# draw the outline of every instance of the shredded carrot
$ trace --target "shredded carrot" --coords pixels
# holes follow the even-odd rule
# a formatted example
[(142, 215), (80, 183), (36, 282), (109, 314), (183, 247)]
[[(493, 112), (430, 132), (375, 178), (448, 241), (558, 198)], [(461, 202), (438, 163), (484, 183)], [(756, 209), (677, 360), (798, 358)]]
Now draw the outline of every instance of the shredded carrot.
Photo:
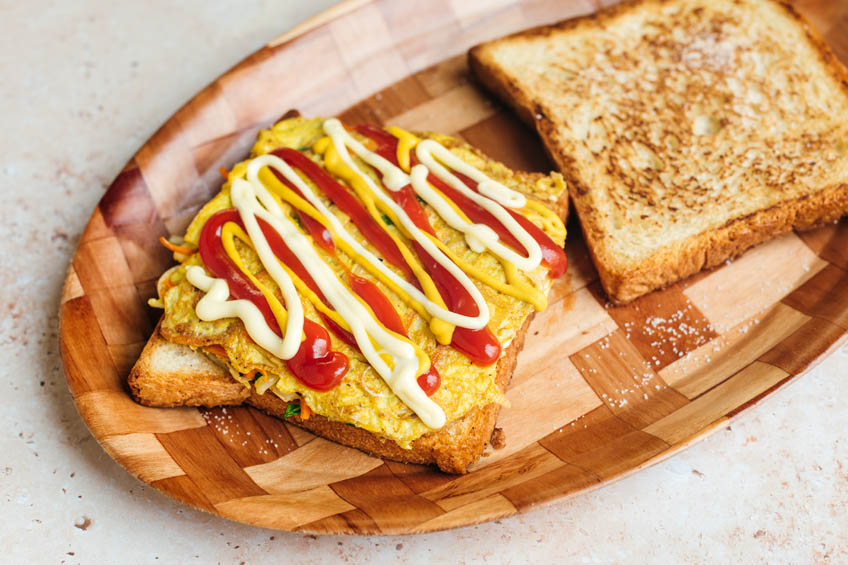
[(165, 289), (169, 289), (173, 287), (174, 285), (175, 284), (171, 282), (170, 279), (166, 278), (162, 283), (162, 285)]
[(167, 240), (164, 236), (160, 236), (159, 240), (162, 245), (168, 249), (175, 253), (180, 253), (186, 255), (192, 255), (195, 251), (194, 249), (187, 247), (177, 245)]
[(302, 397), (300, 400), (300, 419), (304, 421), (309, 419), (312, 414), (312, 410), (311, 410), (308, 405)]
[(249, 380), (253, 380), (256, 376), (260, 374), (260, 370), (254, 369), (250, 371), (249, 372), (242, 375), (245, 379)]
[(222, 346), (217, 344), (204, 346), (205, 350), (210, 353), (214, 354), (218, 356), (226, 358), (227, 356), (226, 350)]
[(222, 176), (227, 177), (229, 176), (229, 170), (226, 169), (226, 168), (222, 166), (218, 168), (219, 172)]

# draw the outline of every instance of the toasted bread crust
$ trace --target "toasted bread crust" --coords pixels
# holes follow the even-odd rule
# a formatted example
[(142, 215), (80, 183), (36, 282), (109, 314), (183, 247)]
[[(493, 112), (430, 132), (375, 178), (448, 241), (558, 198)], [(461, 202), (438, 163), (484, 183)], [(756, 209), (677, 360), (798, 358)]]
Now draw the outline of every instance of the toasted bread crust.
[[(664, 287), (740, 255), (750, 248), (770, 240), (779, 235), (793, 231), (804, 231), (839, 220), (848, 211), (848, 184), (841, 184), (801, 198), (790, 200), (746, 216), (732, 220), (717, 230), (701, 234), (686, 241), (684, 245), (673, 251), (663, 250), (633, 270), (609, 270), (605, 261), (595, 255), (596, 245), (589, 244), (589, 249), (599, 273), (601, 282), (611, 301), (617, 304), (625, 304), (653, 290)], [(585, 240), (591, 242), (602, 236), (583, 227)], [(575, 200), (575, 206), (580, 214), (581, 202)], [(585, 210), (584, 215), (591, 216), (591, 210)]]
[(193, 351), (187, 346), (169, 342), (160, 334), (158, 324), (127, 379), (132, 396), (141, 404), (160, 407), (197, 406), (209, 407), (242, 404), (249, 396), (249, 391), (241, 384), (231, 378), (227, 370), (211, 361), (203, 355)]
[[(579, 29), (584, 30), (598, 28), (630, 11), (658, 9), (668, 3), (661, 0), (636, 0), (617, 5), (590, 15), (528, 30), (474, 47), (469, 52), (469, 66), (480, 82), (517, 111), (518, 115), (538, 131), (548, 152), (566, 179), (591, 255), (600, 275), (601, 282), (611, 301), (618, 304), (626, 303), (655, 289), (661, 288), (740, 254), (749, 248), (792, 230), (804, 230), (837, 220), (848, 212), (848, 184), (841, 182), (827, 186), (808, 186), (808, 193), (774, 202), (751, 213), (730, 218), (723, 224), (688, 237), (682, 241), (660, 247), (648, 256), (638, 260), (625, 260), (607, 246), (609, 220), (597, 210), (588, 194), (594, 189), (580, 173), (574, 155), (567, 149), (560, 131), (561, 124), (548, 116), (532, 90), (523, 85), (502, 66), (493, 54), (500, 44), (522, 47), (533, 40)], [(823, 39), (789, 3), (771, 2), (780, 7), (779, 12), (795, 22), (811, 45), (818, 60), (809, 64), (821, 64), (839, 83), (840, 95), (848, 96), (848, 72)]]

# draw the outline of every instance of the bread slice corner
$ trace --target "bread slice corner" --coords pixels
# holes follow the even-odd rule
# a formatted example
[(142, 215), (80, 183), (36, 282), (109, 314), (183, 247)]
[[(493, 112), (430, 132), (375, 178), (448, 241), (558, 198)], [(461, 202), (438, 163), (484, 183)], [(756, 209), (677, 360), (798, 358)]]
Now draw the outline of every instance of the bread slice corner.
[(132, 396), (141, 404), (157, 407), (172, 407), (185, 406), (210, 407), (241, 404), (251, 395), (247, 388), (233, 379), (226, 368), (212, 361), (205, 355), (185, 345), (170, 342), (160, 335), (158, 324), (127, 379)]

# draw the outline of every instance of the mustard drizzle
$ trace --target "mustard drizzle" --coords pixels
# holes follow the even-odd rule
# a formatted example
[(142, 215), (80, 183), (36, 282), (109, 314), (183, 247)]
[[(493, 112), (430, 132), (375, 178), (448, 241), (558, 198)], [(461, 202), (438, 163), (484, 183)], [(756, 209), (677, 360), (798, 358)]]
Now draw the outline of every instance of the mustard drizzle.
[[(545, 294), (527, 282), (519, 269), (511, 262), (495, 255), (501, 264), (506, 282), (474, 266), (463, 260), (439, 239), (426, 232), (422, 232), (430, 240), (457, 266), (471, 277), (501, 293), (529, 303), (539, 312), (547, 308), (547, 298)], [(375, 198), (359, 175), (351, 175), (350, 167), (339, 159), (329, 137), (324, 137), (313, 146), (313, 150), (325, 156), (325, 165), (330, 172), (346, 181), (353, 186), (362, 201), (374, 202)], [(409, 171), (411, 164), (411, 152), (420, 140), (412, 134), (398, 127), (390, 127), (386, 130), (398, 139), (397, 156), (398, 163), (404, 171)], [(527, 198), (525, 202), (525, 209), (536, 211), (540, 209), (548, 213), (538, 213), (554, 234), (564, 234), (565, 229), (560, 219), (540, 203)], [(429, 184), (431, 190), (437, 193), (466, 223), (472, 223), (459, 206), (435, 187)], [(369, 212), (387, 232), (391, 234), (387, 226), (379, 220), (379, 212), (366, 205)], [(392, 213), (390, 218), (406, 237), (411, 237)], [(378, 210), (387, 213), (388, 208), (383, 207)], [(473, 249), (479, 253), (483, 249)]]
[[(308, 196), (303, 198), (277, 179), (269, 169), (268, 156), (282, 163), (279, 158), (267, 155), (255, 159), (248, 167), (248, 179), (258, 191), (259, 202), (276, 217), (282, 212), (284, 203), (316, 220), (329, 231), (336, 246), (384, 284), (426, 320), (438, 341), (444, 344), (450, 343), (455, 324), (440, 317), (447, 315), (470, 319), (448, 311), (432, 279), (402, 238), (415, 239), (409, 230), (417, 228), (400, 208), (406, 222), (402, 221), (395, 209), (376, 195), (360, 164), (352, 161), (343, 148), (344, 158), (339, 152), (338, 144), (326, 136), (312, 147), (315, 152), (323, 155), (325, 168), (352, 188), (368, 212), (394, 242), (421, 286), (426, 301), (417, 300), (395, 280), (375, 264), (373, 255), (357, 244), (361, 253), (338, 231), (341, 225), (328, 218), (337, 219), (320, 202), (316, 202), (310, 188), (284, 163), (286, 171), (278, 165), (273, 165)], [(420, 232), (419, 243), (431, 245), (449, 261), (452, 267), (501, 293), (529, 303), (538, 311), (547, 307), (547, 296), (529, 283), (516, 265), (496, 255), (503, 268), (505, 281), (487, 273), (463, 260), (439, 239), (425, 232)], [(236, 238), (255, 250), (249, 235), (236, 224), (231, 222), (223, 226), (222, 237), (225, 250), (237, 266), (265, 296), (281, 328), (291, 323), (285, 308), (270, 289), (246, 269), (235, 245)], [(352, 331), (344, 315), (326, 305), (289, 267), (275, 259), (299, 293), (312, 303), (318, 311), (327, 316), (347, 331)], [(549, 233), (564, 235), (565, 229), (556, 214), (540, 203), (515, 193), (523, 205), (518, 211), (535, 212)], [(419, 143), (418, 138), (398, 128), (389, 128), (389, 132), (399, 139), (397, 156), (400, 169), (407, 173), (411, 171), (411, 152)], [(364, 301), (348, 289), (381, 330), (412, 347), (418, 363), (417, 375), (429, 370), (430, 360), (422, 350), (408, 339), (385, 328)], [(387, 366), (394, 366), (393, 357), (368, 334), (367, 339)], [(456, 203), (430, 185), (459, 218), (471, 225), (467, 216)], [(473, 283), (470, 289), (480, 310), (477, 319), (488, 318), (487, 306)], [(385, 186), (392, 190), (401, 189), (397, 178), (406, 176), (389, 163), (397, 172), (390, 183), (384, 176)], [(498, 190), (512, 192), (474, 168), (475, 176), (482, 176)], [(411, 404), (408, 389), (403, 395), (396, 390), (403, 401), (421, 415), (421, 411)], [(466, 236), (473, 251), (482, 252), (485, 248), (476, 249), (474, 237)], [(214, 279), (205, 278), (201, 286), (212, 289)], [(383, 215), (388, 217), (401, 237), (383, 221)], [(197, 286), (201, 278), (198, 272), (189, 280)], [(439, 418), (431, 410), (428, 420), (438, 423)], [(435, 315), (432, 306), (425, 306), (426, 302), (433, 304), (440, 315)], [(277, 207), (273, 212), (268, 205)]]

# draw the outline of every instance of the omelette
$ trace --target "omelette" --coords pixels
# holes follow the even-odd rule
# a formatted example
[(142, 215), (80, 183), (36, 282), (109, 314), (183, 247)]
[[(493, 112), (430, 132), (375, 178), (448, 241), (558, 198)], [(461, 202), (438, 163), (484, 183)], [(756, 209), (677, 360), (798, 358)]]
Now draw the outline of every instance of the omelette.
[(252, 393), (276, 396), (303, 420), (313, 414), (367, 431), (409, 448), (415, 440), (486, 405), (506, 403), (503, 391), (496, 381), (497, 361), (533, 312), (545, 309), (553, 280), (565, 272), (565, 227), (555, 211), (561, 205), (565, 188), (561, 175), (517, 174), (450, 136), (366, 125), (348, 129), (336, 120), (296, 118), (285, 119), (260, 132), (249, 159), (232, 166), (220, 191), (199, 211), (183, 235), (165, 242), (179, 263), (160, 276), (152, 305), (165, 309), (158, 330), (168, 342), (187, 345), (217, 363)]

